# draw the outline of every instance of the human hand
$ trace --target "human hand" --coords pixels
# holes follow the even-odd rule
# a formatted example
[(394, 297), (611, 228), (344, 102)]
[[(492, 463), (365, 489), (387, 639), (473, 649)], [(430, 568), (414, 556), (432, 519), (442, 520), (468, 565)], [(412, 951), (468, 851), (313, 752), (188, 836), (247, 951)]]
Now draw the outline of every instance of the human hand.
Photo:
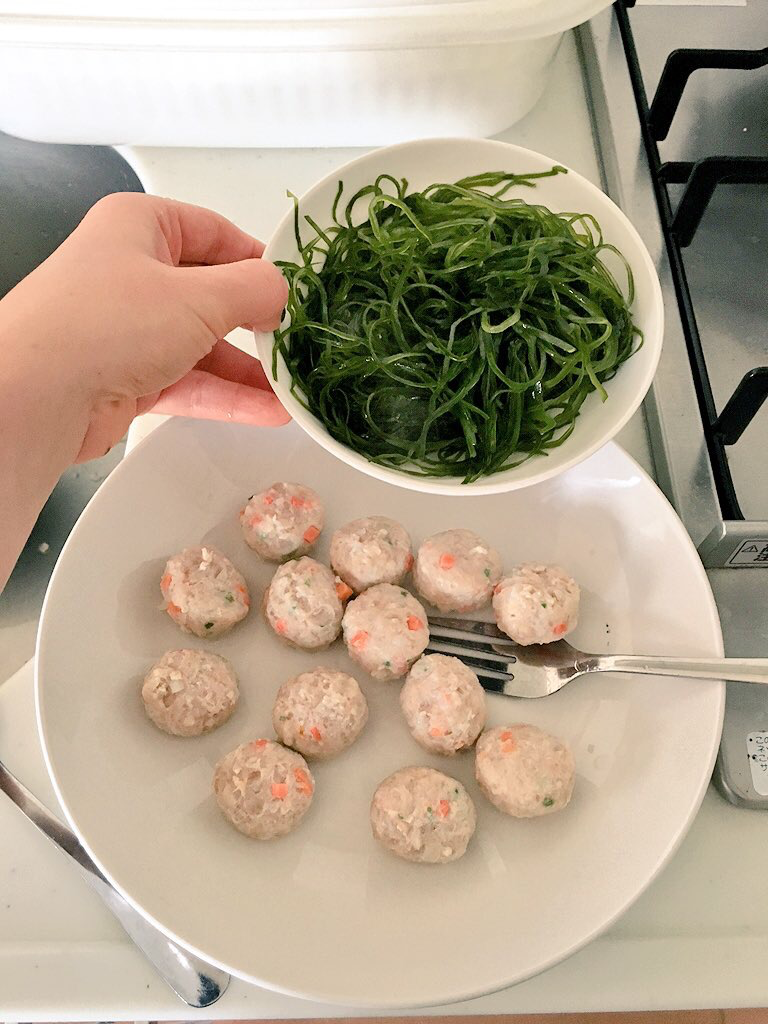
[(81, 426), (74, 434), (80, 443), (72, 455), (77, 462), (104, 454), (124, 433), (136, 414), (153, 411), (271, 426), (286, 423), (290, 418), (271, 391), (259, 362), (221, 339), (238, 325), (267, 331), (276, 328), (289, 291), (281, 273), (261, 257), (264, 245), (209, 210), (157, 197), (128, 193), (109, 196), (97, 203), (61, 247), (7, 296), (0, 307), (4, 328), (24, 342), (24, 359), (35, 379), (45, 378), (67, 394), (67, 405)]

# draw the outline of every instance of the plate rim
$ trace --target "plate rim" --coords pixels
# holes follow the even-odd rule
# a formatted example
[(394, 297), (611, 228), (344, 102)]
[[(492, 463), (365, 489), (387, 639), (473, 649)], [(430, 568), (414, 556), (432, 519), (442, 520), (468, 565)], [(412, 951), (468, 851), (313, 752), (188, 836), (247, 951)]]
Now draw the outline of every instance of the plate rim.
[[(718, 680), (715, 737), (697, 790), (691, 802), (688, 814), (644, 884), (606, 920), (568, 947), (534, 968), (491, 987), (484, 986), (450, 993), (447, 1000), (430, 998), (416, 1002), (394, 998), (384, 1003), (356, 998), (347, 1002), (336, 994), (315, 990), (309, 993), (257, 978), (212, 956), (200, 947), (184, 939), (154, 917), (117, 882), (82, 834), (61, 788), (53, 765), (49, 748), (40, 667), (45, 640), (44, 633), (49, 603), (66, 555), (81, 524), (92, 515), (103, 488), (99, 488), (81, 513), (64, 545), (46, 590), (36, 636), (34, 663), (35, 716), (45, 764), (52, 786), (68, 823), (86, 851), (110, 884), (131, 906), (164, 935), (203, 960), (245, 982), (302, 1001), (363, 1010), (402, 1010), (451, 1005), (499, 992), (534, 978), (568, 959), (608, 930), (634, 905), (667, 866), (687, 835), (697, 815), (709, 786), (719, 746), (725, 707), (725, 680)], [(722, 629), (712, 589), (696, 548), (670, 501), (647, 471), (613, 439), (599, 449), (610, 457), (621, 460), (658, 494), (671, 513), (683, 544), (693, 556), (693, 565), (706, 593), (717, 656), (723, 657)], [(189, 421), (181, 417), (171, 417), (144, 438), (112, 471), (110, 478), (123, 473), (140, 451), (163, 442), (163, 436)], [(204, 428), (207, 420), (195, 420)]]

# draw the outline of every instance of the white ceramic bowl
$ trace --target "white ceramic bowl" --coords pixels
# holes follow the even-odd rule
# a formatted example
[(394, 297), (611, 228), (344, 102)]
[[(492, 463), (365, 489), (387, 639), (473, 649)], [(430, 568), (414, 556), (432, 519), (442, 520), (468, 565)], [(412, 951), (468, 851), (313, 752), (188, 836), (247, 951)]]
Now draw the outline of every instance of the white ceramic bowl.
[[(631, 313), (644, 338), (642, 347), (621, 366), (614, 379), (605, 384), (609, 397), (604, 403), (595, 392), (584, 402), (573, 433), (561, 446), (507, 470), (465, 485), (459, 477), (432, 478), (412, 475), (378, 465), (331, 437), (324, 425), (291, 394), (289, 372), (280, 356), (275, 377), (272, 373), (273, 334), (256, 335), (258, 354), (278, 396), (298, 424), (320, 445), (346, 463), (380, 480), (418, 491), (461, 496), (497, 493), (524, 487), (552, 477), (582, 461), (606, 443), (627, 423), (642, 401), (652, 381), (660, 355), (663, 331), (663, 304), (657, 273), (646, 247), (627, 217), (602, 191), (570, 168), (567, 173), (539, 180), (535, 189), (520, 190), (529, 201), (542, 204), (557, 212), (579, 212), (593, 214), (601, 226), (605, 240), (615, 245), (628, 261), (634, 275), (635, 295)], [(410, 142), (372, 151), (346, 164), (326, 176), (300, 198), (300, 213), (312, 215), (322, 227), (330, 223), (330, 210), (340, 179), (344, 182), (344, 196), (349, 196), (384, 172), (407, 179), (411, 189), (421, 189), (435, 182), (453, 180), (485, 171), (508, 170), (519, 174), (550, 169), (557, 161), (535, 152), (505, 143), (482, 139), (432, 139)], [(292, 209), (281, 221), (263, 253), (270, 260), (300, 261), (294, 234), (294, 217)], [(607, 254), (603, 260), (622, 283), (623, 273), (620, 261)], [(358, 205), (363, 220), (364, 205)]]

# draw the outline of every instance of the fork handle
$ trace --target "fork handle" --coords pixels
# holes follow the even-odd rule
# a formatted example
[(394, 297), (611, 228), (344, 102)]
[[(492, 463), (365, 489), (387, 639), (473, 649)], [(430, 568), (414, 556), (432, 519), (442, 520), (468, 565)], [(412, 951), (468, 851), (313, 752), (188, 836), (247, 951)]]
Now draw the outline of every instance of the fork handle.
[(768, 684), (768, 659), (702, 659), (631, 655), (607, 655), (591, 659), (579, 668), (586, 672), (609, 671), (665, 676), (678, 676), (692, 678), (718, 680), (724, 679), (759, 684)]

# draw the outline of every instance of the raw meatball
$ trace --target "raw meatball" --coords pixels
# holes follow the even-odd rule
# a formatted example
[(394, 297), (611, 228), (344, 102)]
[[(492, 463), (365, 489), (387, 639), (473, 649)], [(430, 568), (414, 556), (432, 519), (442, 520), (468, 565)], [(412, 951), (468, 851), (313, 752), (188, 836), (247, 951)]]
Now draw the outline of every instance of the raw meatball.
[(494, 587), (501, 575), (501, 560), (498, 552), (472, 531), (464, 529), (455, 529), (436, 534), (423, 542), (417, 553), (413, 574), (416, 587), (422, 597), (443, 612), (466, 612), (480, 609), (489, 602)]
[(536, 817), (560, 810), (568, 804), (573, 790), (575, 774), (574, 757), (564, 742), (533, 725), (516, 724), (511, 726), (494, 728), (483, 733), (477, 743), (475, 773), (478, 784), (490, 801), (502, 811), (516, 817)]
[(308, 556), (287, 562), (277, 569), (263, 599), (266, 620), (279, 636), (296, 646), (306, 649), (317, 649), (329, 646), (339, 634), (343, 610), (336, 588), (335, 578), (328, 568)]
[(287, 746), (295, 748), (304, 756), (319, 759), (332, 757), (350, 746), (360, 734), (368, 719), (368, 708), (366, 700), (356, 680), (348, 674), (319, 666), (283, 683), (277, 694), (272, 715), (273, 725), (279, 740)]
[(424, 651), (429, 639), (427, 616), (422, 606), (408, 591), (390, 584), (382, 583), (370, 588), (349, 603), (344, 614), (343, 623), (344, 638), (350, 657), (357, 662), (373, 677), (380, 680), (396, 679), (406, 674), (412, 662)]
[(206, 638), (218, 636), (228, 631), (248, 614), (250, 599), (245, 580), (226, 556), (211, 547), (189, 547), (167, 561), (160, 585), (168, 614), (184, 631)]
[(252, 496), (239, 515), (245, 542), (264, 559), (276, 561), (305, 554), (314, 544), (322, 531), (324, 523), (324, 510), (321, 500), (314, 490), (299, 484), (279, 482), (264, 491)]
[(562, 638), (577, 626), (580, 590), (575, 580), (559, 567), (528, 564), (519, 566), (499, 582), (494, 592), (493, 607), (498, 626), (515, 642), (522, 645), (550, 643)]
[(239, 696), (237, 677), (230, 663), (218, 655), (201, 650), (182, 649), (168, 651), (152, 667), (144, 679), (142, 697), (147, 715), (164, 732), (178, 736), (197, 736), (211, 731), (227, 721), (236, 706)]
[(258, 739), (238, 747), (226, 755), (216, 766), (213, 785), (218, 804), (225, 817), (240, 831), (252, 838), (267, 840), (281, 836), (295, 829), (309, 808), (314, 794), (314, 781), (306, 762), (301, 755), (270, 740)]
[(416, 766), (403, 768), (390, 776), (381, 783), (374, 794), (371, 806), (371, 824), (374, 837), (393, 853), (407, 860), (425, 863), (445, 863), (460, 858), (465, 852), (476, 826), (476, 814), (474, 805), (464, 786), (458, 781), (434, 769)]
[(438, 654), (430, 654), (422, 657), (414, 664), (401, 690), (400, 704), (412, 735), (426, 749), (442, 754), (450, 755), (472, 746), (486, 723), (485, 694), (475, 673), (457, 658)]
[(372, 516), (352, 521), (335, 532), (331, 540), (330, 551), (331, 566), (341, 579), (357, 593), (379, 583), (399, 584), (413, 564), (410, 536), (398, 522), (383, 516)]

